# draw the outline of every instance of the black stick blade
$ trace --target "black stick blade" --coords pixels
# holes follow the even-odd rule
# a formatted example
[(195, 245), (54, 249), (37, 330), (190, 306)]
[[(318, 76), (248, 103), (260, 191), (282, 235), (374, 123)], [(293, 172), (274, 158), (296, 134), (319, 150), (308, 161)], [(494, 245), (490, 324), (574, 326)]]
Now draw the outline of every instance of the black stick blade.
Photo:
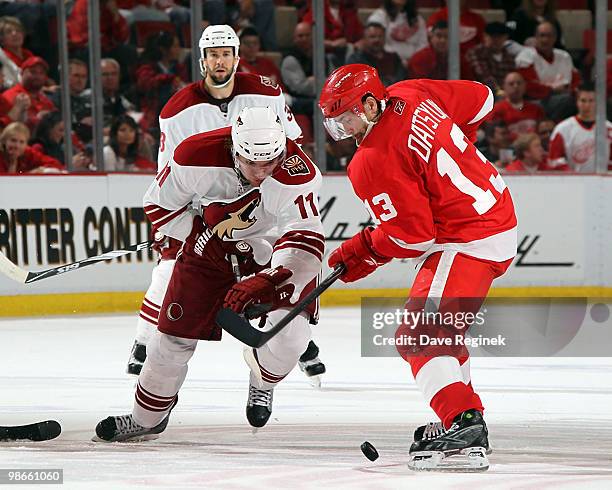
[(221, 308), (216, 316), (216, 321), (217, 325), (241, 342), (251, 347), (260, 347), (263, 343), (262, 335), (264, 333), (252, 326), (245, 318), (228, 308)]
[(0, 426), (0, 441), (28, 440), (35, 441), (44, 441), (53, 439), (59, 436), (61, 432), (61, 426), (57, 421), (51, 420), (20, 426), (7, 426), (9, 427)]

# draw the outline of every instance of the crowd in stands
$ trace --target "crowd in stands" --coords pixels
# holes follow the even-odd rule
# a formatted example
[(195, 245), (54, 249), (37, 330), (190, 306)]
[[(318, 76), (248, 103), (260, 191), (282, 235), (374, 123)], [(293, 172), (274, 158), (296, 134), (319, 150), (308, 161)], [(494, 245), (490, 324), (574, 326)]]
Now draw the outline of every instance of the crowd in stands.
[[(100, 0), (101, 60), (99, 70), (103, 93), (104, 165), (95, 162), (92, 146), (92, 122), (87, 11), (88, 0), (66, 1), (69, 56), (69, 81), (73, 153), (68, 159), (64, 151), (65, 127), (61, 116), (55, 0), (0, 2), (0, 173), (65, 172), (69, 161), (74, 171), (115, 171), (154, 172), (159, 136), (158, 113), (171, 96), (192, 80), (191, 65), (190, 0)], [(460, 1), (460, 77), (489, 85), (495, 97), (494, 109), (479, 133), (477, 148), (503, 172), (594, 172), (594, 127), (595, 111), (592, 54), (585, 48), (566, 48), (563, 35), (569, 28), (560, 22), (554, 0), (477, 1), (479, 9), (496, 9), (504, 16), (488, 23), (469, 1)], [(387, 0), (324, 0), (326, 72), (348, 63), (364, 63), (376, 67), (385, 85), (412, 78), (446, 79), (448, 75), (448, 10), (443, 1)], [(316, 100), (312, 45), (313, 15), (311, 0), (203, 0), (203, 25), (228, 23), (240, 34), (240, 71), (261, 74), (281, 86), (304, 135), (304, 148), (311, 149), (313, 140), (312, 118)], [(343, 170), (355, 148), (351, 143), (327, 141), (329, 169)], [(292, 42), (279, 43), (277, 8), (291, 8), (295, 14)], [(612, 124), (608, 122), (608, 132), (612, 141)], [(612, 74), (612, 61), (607, 69)]]

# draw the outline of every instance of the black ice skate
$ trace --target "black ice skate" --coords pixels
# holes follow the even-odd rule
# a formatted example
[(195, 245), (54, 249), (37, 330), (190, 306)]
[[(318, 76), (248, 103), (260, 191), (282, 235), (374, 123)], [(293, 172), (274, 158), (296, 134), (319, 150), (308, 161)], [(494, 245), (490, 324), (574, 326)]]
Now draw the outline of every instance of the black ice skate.
[(139, 376), (146, 358), (146, 346), (135, 341), (128, 361), (127, 370), (126, 370), (128, 374)]
[[(465, 472), (486, 471), (489, 467), (487, 453), (489, 449), (488, 436), (488, 431), (481, 412), (474, 410), (469, 410), (457, 416), (448, 430), (433, 423), (418, 428), (415, 432), (415, 439), (410, 449), (410, 459), (408, 465), (411, 469), (419, 471), (461, 471)], [(417, 440), (418, 436), (422, 437)]]
[(272, 412), (273, 389), (266, 390), (257, 388), (250, 382), (249, 387), (248, 401), (246, 408), (246, 415), (250, 425), (256, 428), (263, 427), (269, 419)]
[[(428, 424), (420, 426), (414, 431), (414, 441), (419, 441), (423, 439), (433, 439), (438, 437), (442, 435), (447, 432), (442, 422), (429, 422)], [(486, 450), (486, 454), (491, 454), (493, 449), (489, 446)]]
[(311, 339), (306, 350), (299, 359), (298, 364), (301, 371), (305, 373), (312, 385), (319, 388), (321, 384), (321, 375), (326, 372), (325, 366), (318, 357), (319, 353), (319, 348)]
[(131, 414), (121, 416), (110, 416), (98, 423), (96, 427), (96, 434), (99, 440), (106, 442), (116, 442), (136, 440), (148, 440), (157, 438), (156, 435), (161, 433), (166, 429), (169, 419), (169, 414), (156, 426), (152, 428), (146, 428), (136, 423)]

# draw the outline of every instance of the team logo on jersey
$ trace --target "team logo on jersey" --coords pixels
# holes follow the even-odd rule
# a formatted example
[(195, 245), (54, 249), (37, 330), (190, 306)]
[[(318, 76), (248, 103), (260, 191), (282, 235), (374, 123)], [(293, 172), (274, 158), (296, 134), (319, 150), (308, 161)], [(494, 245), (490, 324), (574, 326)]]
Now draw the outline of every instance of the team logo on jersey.
[(281, 167), (285, 169), (291, 176), (300, 175), (306, 175), (310, 174), (310, 169), (304, 161), (299, 155), (293, 155), (284, 161)]
[(212, 202), (204, 209), (204, 220), (208, 226), (212, 226), (212, 232), (222, 239), (232, 239), (235, 231), (245, 230), (251, 227), (258, 219), (253, 214), (261, 202), (261, 195), (258, 189), (253, 189), (232, 202)]
[(402, 115), (405, 107), (405, 102), (401, 100), (397, 101), (394, 107), (394, 113), (395, 111), (398, 115)]
[(279, 87), (278, 83), (273, 82), (271, 78), (261, 75), (260, 76), (260, 77), (262, 85), (267, 86), (268, 86), (274, 89), (278, 89)]

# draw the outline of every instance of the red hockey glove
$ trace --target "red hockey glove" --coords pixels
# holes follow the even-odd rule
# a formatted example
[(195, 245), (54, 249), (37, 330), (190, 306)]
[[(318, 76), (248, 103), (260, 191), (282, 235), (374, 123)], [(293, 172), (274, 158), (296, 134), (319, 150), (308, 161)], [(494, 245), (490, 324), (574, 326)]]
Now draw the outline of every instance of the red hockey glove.
[(346, 283), (355, 281), (367, 276), (373, 272), (380, 266), (389, 262), (391, 258), (382, 256), (373, 251), (371, 234), (374, 228), (368, 227), (363, 230), (352, 237), (331, 253), (328, 259), (329, 266), (333, 268), (341, 262), (345, 265), (346, 271), (340, 276), (340, 280)]
[(277, 289), (277, 286), (284, 282), (292, 276), (292, 272), (283, 266), (279, 266), (273, 269), (265, 269), (254, 276), (241, 281), (234, 285), (227, 293), (224, 300), (224, 307), (229, 308), (238, 313), (242, 313), (248, 306), (256, 304), (271, 304), (273, 307), (278, 305), (286, 294), (291, 294), (293, 287)]

